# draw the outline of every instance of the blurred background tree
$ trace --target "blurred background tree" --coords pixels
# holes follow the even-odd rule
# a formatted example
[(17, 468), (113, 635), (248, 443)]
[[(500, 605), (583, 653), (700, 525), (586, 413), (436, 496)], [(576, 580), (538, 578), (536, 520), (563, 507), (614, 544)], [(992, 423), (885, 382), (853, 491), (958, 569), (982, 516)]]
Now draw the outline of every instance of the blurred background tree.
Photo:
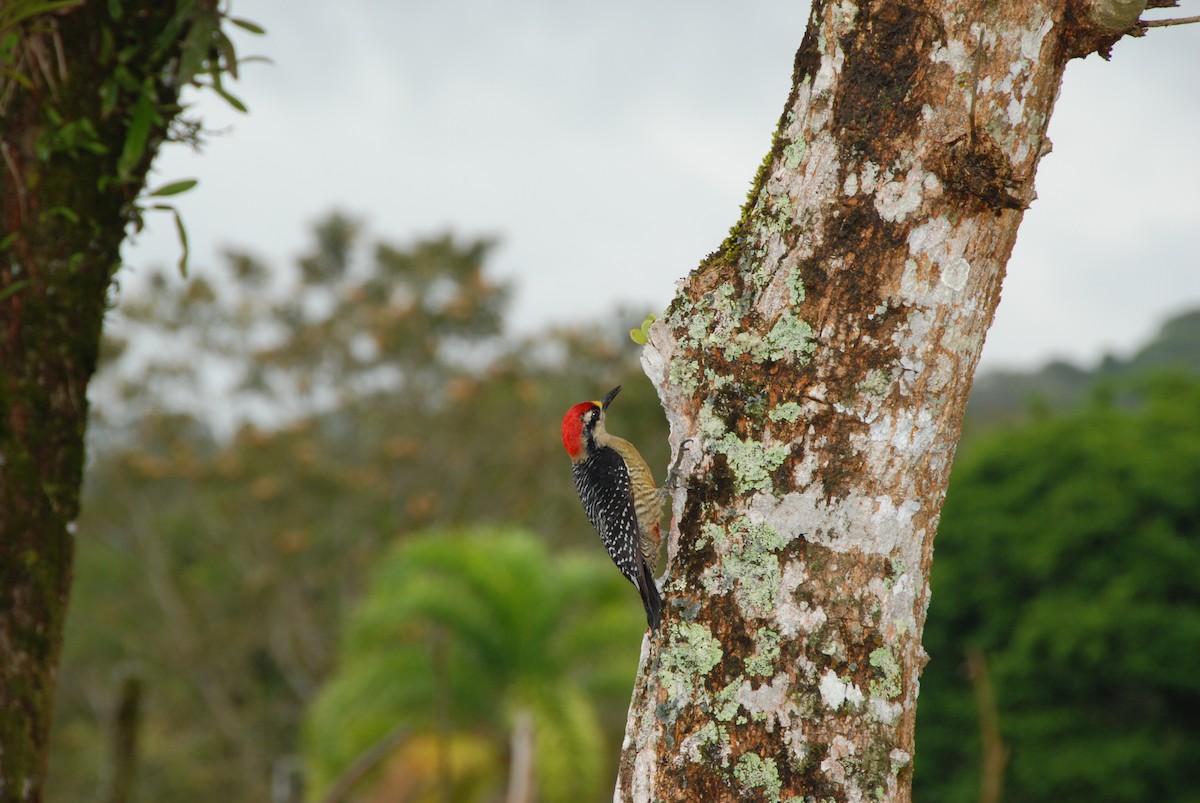
[[(563, 409), (623, 382), (630, 389), (621, 429), (647, 444), (646, 458), (661, 467), (667, 460), (665, 425), (623, 326), (553, 331), (519, 341), (501, 336), (506, 289), (483, 276), (490, 242), (440, 236), (406, 246), (364, 246), (359, 225), (335, 214), (317, 225), (314, 247), (292, 267), (267, 267), (245, 253), (231, 253), (222, 271), (182, 282), (163, 274), (147, 277), (145, 292), (127, 291), (112, 323), (107, 362), (94, 387), (93, 455), (79, 530), (77, 584), (69, 621), (50, 780), (51, 799), (84, 800), (107, 773), (106, 723), (118, 687), (114, 678), (132, 666), (145, 677), (146, 694), (140, 792), (151, 800), (266, 799), (273, 765), (293, 754), (302, 715), (334, 665), (341, 623), (362, 592), (364, 575), (389, 545), (421, 530), (516, 522), (559, 550), (572, 548), (611, 570), (579, 506), (557, 435)], [(615, 762), (629, 688), (616, 713), (604, 711), (606, 755)], [(631, 684), (641, 628), (634, 615), (624, 641)], [(630, 611), (641, 610), (631, 588)]]
[[(542, 801), (609, 800), (616, 767), (617, 751), (604, 749), (622, 734), (637, 656), (637, 635), (643, 627), (637, 606), (629, 604), (628, 582), (593, 555), (551, 556), (541, 538), (519, 530), (468, 533), (436, 532), (410, 538), (389, 551), (375, 570), (373, 583), (349, 621), (337, 668), (308, 716), (305, 745), (314, 791), (320, 793), (362, 753), (402, 722), (410, 732), (390, 763), (396, 768), (366, 800), (389, 801), (413, 799), (496, 800), (506, 788), (536, 788)], [(488, 752), (490, 760), (464, 765), (451, 759), (472, 741)], [(432, 748), (444, 754), (413, 768), (410, 753)], [(532, 742), (523, 751), (524, 719)], [(527, 762), (512, 758), (529, 753)]]
[[(985, 748), (979, 726), (981, 711), (963, 660), (972, 652), (985, 658), (1000, 740), (1004, 750), (1003, 799), (1025, 801), (1195, 801), (1200, 782), (1200, 638), (1200, 381), (1178, 376), (1112, 386), (1070, 414), (1052, 415), (984, 435), (957, 461), (939, 529), (925, 645), (932, 658), (923, 676), (917, 733), (916, 799), (954, 802), (979, 800)], [(1114, 403), (1118, 388), (1127, 399), (1123, 407)]]
[[(363, 223), (338, 213), (316, 223), (311, 248), (292, 265), (266, 265), (247, 251), (230, 251), (223, 266), (182, 281), (167, 273), (138, 277), (111, 315), (105, 364), (93, 384), (92, 444), (53, 738), (48, 800), (92, 800), (111, 777), (109, 724), (124, 677), (141, 677), (145, 691), (136, 793), (145, 801), (271, 800), (271, 778), (303, 761), (315, 796), (390, 732), (398, 745), (355, 790), (360, 799), (434, 799), (501, 800), (509, 781), (514, 734), (530, 720), (541, 799), (608, 799), (643, 626), (637, 596), (612, 569), (578, 505), (557, 431), (565, 408), (624, 384), (619, 432), (637, 443), (661, 480), (667, 459), (665, 422), (627, 333), (647, 311), (619, 311), (581, 326), (514, 338), (503, 327), (509, 288), (488, 278), (492, 240), (441, 235), (402, 245), (369, 242)], [(938, 540), (918, 732), (917, 799), (956, 801), (979, 796), (980, 718), (963, 665), (968, 651), (980, 650), (992, 677), (999, 731), (1008, 750), (1004, 799), (1192, 800), (1198, 779), (1182, 756), (1195, 749), (1196, 689), (1187, 671), (1199, 661), (1194, 630), (1200, 436), (1195, 380), (1143, 384), (1148, 371), (1194, 376), (1200, 363), (1200, 311), (1168, 321), (1158, 339), (1128, 359), (1108, 358), (1094, 371), (1067, 366), (977, 381)], [(1136, 622), (1110, 614), (1119, 600), (1131, 600)]]

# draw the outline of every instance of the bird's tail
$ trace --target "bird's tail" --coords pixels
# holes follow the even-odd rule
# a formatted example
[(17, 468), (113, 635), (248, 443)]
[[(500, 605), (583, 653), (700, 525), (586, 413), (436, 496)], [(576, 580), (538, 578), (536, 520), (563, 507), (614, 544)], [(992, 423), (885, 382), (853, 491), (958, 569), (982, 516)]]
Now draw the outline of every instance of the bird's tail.
[(650, 568), (643, 559), (641, 564), (640, 581), (638, 588), (646, 612), (647, 622), (652, 630), (657, 630), (660, 622), (662, 605), (662, 600)]

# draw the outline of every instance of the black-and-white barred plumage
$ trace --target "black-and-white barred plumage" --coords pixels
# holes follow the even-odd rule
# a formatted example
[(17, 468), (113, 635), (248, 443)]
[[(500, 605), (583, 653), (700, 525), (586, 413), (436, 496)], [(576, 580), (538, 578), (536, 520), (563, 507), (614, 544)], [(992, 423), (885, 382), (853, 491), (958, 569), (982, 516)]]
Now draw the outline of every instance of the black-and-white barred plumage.
[(615, 449), (606, 446), (595, 449), (592, 454), (572, 467), (576, 488), (588, 519), (599, 534), (604, 547), (622, 574), (637, 587), (645, 608), (648, 624), (653, 628), (658, 628), (662, 602), (650, 569), (642, 555), (641, 536), (629, 472), (622, 458)]

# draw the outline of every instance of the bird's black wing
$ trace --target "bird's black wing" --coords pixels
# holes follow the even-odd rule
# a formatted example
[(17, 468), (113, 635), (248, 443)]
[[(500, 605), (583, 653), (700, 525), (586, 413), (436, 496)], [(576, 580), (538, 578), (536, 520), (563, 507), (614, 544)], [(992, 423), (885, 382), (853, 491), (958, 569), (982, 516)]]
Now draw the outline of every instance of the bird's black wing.
[(640, 532), (628, 469), (620, 455), (610, 447), (600, 447), (587, 459), (573, 466), (573, 473), (578, 493), (588, 519), (599, 534), (602, 542), (611, 558), (625, 577), (638, 588), (647, 614), (647, 620), (651, 627), (657, 627), (661, 609), (661, 599), (650, 570), (642, 555), (640, 545)]

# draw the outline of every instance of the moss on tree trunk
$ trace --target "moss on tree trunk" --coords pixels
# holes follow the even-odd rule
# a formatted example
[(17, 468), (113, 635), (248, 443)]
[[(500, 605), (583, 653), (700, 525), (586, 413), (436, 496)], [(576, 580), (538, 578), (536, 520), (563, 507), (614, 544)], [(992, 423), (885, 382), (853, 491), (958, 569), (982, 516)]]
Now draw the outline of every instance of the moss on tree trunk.
[(107, 2), (92, 0), (57, 13), (21, 14), (32, 3), (5, 3), (0, 25), (16, 36), (16, 47), (7, 54), (0, 120), (0, 216), (4, 235), (0, 252), (0, 746), (0, 801), (41, 800), (56, 670), (71, 580), (74, 522), (78, 513), (88, 408), (86, 387), (95, 369), (110, 282), (120, 260), (119, 251), (152, 158), (179, 109), (177, 102), (185, 44), (195, 40), (198, 25), (215, 25), (215, 2)]
[(665, 316), (650, 328), (643, 363), (663, 399), (676, 448), (690, 439), (680, 466), (690, 478), (675, 491), (662, 630), (647, 637), (627, 727), (617, 795), (620, 800), (910, 800), (913, 736), (933, 540), (971, 381), (1041, 154), (1047, 151), (1046, 129), (1067, 60), (1108, 45), (1123, 32), (1095, 29), (1082, 2), (944, 0), (900, 3), (816, 2), (795, 65), (794, 84), (773, 143), (741, 218), (723, 245), (688, 278)]

